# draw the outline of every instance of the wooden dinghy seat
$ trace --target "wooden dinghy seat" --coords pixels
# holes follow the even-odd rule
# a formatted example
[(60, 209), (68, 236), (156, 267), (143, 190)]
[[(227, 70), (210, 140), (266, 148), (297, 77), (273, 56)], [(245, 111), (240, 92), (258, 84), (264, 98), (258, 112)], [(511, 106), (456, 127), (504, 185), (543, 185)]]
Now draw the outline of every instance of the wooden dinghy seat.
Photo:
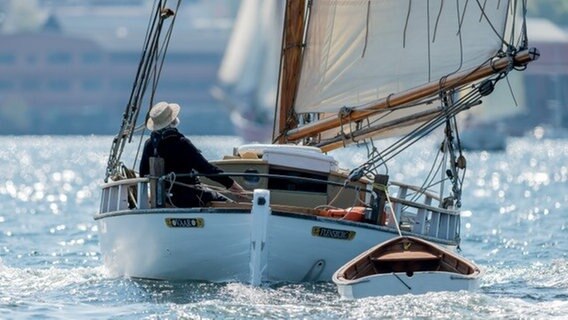
[(404, 251), (402, 252), (393, 252), (377, 257), (372, 257), (370, 258), (377, 274), (378, 273), (405, 272), (410, 273), (422, 271), (440, 271), (440, 266), (441, 256), (429, 252), (419, 251)]

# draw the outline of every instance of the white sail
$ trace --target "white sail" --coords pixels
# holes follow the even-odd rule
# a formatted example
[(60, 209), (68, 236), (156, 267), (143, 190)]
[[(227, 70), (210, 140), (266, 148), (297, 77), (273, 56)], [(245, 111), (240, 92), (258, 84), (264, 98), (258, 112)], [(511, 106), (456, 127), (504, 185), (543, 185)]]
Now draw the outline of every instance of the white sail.
[[(502, 47), (503, 41), (511, 40), (505, 34), (507, 23), (512, 21), (513, 13), (508, 2), (444, 1), (408, 1), (392, 0), (378, 1), (358, 0), (350, 1), (316, 0), (312, 4), (297, 98), (294, 108), (297, 113), (328, 112), (336, 114), (342, 107), (355, 108), (428, 83), (436, 82), (455, 72), (474, 68), (488, 62)], [(420, 112), (437, 109), (437, 105), (431, 104), (402, 109), (386, 115), (379, 115), (376, 123), (385, 123)], [(384, 135), (402, 134), (405, 130), (395, 130)]]
[(231, 38), (226, 50), (218, 75), (219, 87), (215, 89), (214, 95), (218, 96), (233, 108), (231, 117), (237, 128), (237, 132), (248, 131), (242, 135), (245, 140), (260, 141), (270, 137), (277, 91), (283, 17), (283, 2), (276, 0), (242, 0)]
[(233, 29), (232, 35), (218, 73), (219, 84), (225, 90), (227, 94), (236, 95), (245, 95), (249, 94), (254, 90), (258, 80), (258, 71), (262, 55), (261, 44), (258, 40), (259, 34), (262, 30), (260, 22), (261, 12), (261, 0), (242, 0)]
[(266, 112), (270, 113), (270, 117), (273, 116), (276, 100), (282, 41), (282, 27), (284, 15), (284, 3), (279, 0), (264, 0), (263, 4), (261, 16), (262, 33), (263, 51), (262, 65), (260, 71), (260, 76), (257, 88), (257, 103)]

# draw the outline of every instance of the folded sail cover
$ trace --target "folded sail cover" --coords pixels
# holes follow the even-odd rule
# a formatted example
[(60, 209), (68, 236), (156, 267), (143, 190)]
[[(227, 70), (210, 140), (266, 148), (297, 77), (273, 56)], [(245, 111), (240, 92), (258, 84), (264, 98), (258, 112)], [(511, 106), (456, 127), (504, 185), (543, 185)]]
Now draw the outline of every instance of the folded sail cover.
[[(511, 37), (505, 34), (510, 31), (515, 11), (511, 7), (511, 1), (455, 1), (432, 0), (428, 1), (376, 0), (314, 0), (312, 5), (298, 93), (294, 109), (298, 113), (327, 112), (336, 113), (343, 107), (357, 107), (430, 82), (438, 81), (445, 76), (461, 70), (466, 70), (484, 64), (503, 47), (503, 41), (511, 42)], [(380, 120), (386, 122), (417, 112), (421, 112), (438, 106), (416, 106), (420, 110), (404, 109)]]

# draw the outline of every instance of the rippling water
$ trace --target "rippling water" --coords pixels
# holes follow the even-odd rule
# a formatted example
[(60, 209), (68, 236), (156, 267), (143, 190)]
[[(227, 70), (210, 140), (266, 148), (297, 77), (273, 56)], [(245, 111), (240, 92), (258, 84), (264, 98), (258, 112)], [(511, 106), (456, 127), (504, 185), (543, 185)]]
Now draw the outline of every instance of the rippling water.
[[(332, 283), (302, 284), (286, 284), (256, 288), (242, 284), (178, 283), (130, 280), (106, 275), (99, 253), (97, 227), (92, 218), (99, 204), (99, 190), (112, 138), (107, 136), (81, 136), (73, 137), (26, 136), (0, 138), (0, 319), (215, 319), (272, 319), (290, 318), (317, 319), (424, 318), (524, 318), (561, 319), (568, 313), (568, 140), (539, 140), (528, 138), (510, 140), (506, 152), (496, 153), (479, 152), (467, 153), (468, 167), (463, 199), (462, 238), (462, 253), (480, 265), (485, 271), (480, 290), (473, 293), (435, 293), (419, 296), (371, 298), (354, 301), (341, 300)], [(435, 155), (430, 139), (388, 166), (392, 179), (414, 183), (431, 169), (426, 161)], [(233, 137), (194, 137), (193, 141), (211, 159), (230, 153), (239, 140)], [(347, 167), (361, 162), (366, 151), (358, 149), (348, 152), (337, 152), (341, 167)], [(132, 162), (133, 151), (126, 158)]]

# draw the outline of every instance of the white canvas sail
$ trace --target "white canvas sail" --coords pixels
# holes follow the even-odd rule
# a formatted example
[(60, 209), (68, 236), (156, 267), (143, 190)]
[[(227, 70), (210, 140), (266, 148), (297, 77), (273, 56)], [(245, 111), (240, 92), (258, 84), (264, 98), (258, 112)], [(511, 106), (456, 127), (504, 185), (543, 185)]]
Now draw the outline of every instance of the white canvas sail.
[[(438, 82), (446, 76), (457, 72), (474, 68), (488, 62), (502, 47), (503, 39), (509, 40), (505, 33), (508, 22), (512, 22), (513, 12), (508, 2), (444, 1), (406, 1), (392, 0), (378, 1), (358, 0), (350, 1), (314, 0), (312, 4), (299, 85), (294, 110), (298, 113), (316, 113), (327, 112), (335, 114), (343, 107), (356, 108), (427, 83)], [(437, 111), (438, 103), (405, 108), (375, 117), (375, 126), (421, 112), (429, 113)], [(394, 130), (387, 130), (378, 134), (384, 136), (403, 134), (411, 128), (401, 124)], [(414, 126), (418, 125), (416, 120), (411, 120)], [(337, 134), (337, 129), (330, 134)]]
[(219, 86), (230, 96), (243, 96), (248, 95), (254, 90), (258, 80), (258, 71), (262, 55), (261, 44), (258, 40), (258, 35), (262, 30), (260, 22), (261, 12), (261, 0), (243, 0), (238, 12), (233, 29), (232, 35), (218, 73)]
[(261, 15), (261, 23), (263, 31), (262, 38), (258, 40), (263, 42), (263, 55), (259, 81), (257, 85), (257, 104), (273, 117), (276, 100), (282, 40), (282, 28), (284, 13), (283, 2), (278, 0), (264, 0)]
[(271, 131), (277, 91), (283, 15), (283, 2), (276, 0), (242, 0), (231, 38), (226, 50), (218, 75), (219, 86), (213, 93), (233, 108), (232, 118), (235, 125), (247, 129), (250, 133), (243, 137), (247, 140), (261, 141), (268, 137)]

